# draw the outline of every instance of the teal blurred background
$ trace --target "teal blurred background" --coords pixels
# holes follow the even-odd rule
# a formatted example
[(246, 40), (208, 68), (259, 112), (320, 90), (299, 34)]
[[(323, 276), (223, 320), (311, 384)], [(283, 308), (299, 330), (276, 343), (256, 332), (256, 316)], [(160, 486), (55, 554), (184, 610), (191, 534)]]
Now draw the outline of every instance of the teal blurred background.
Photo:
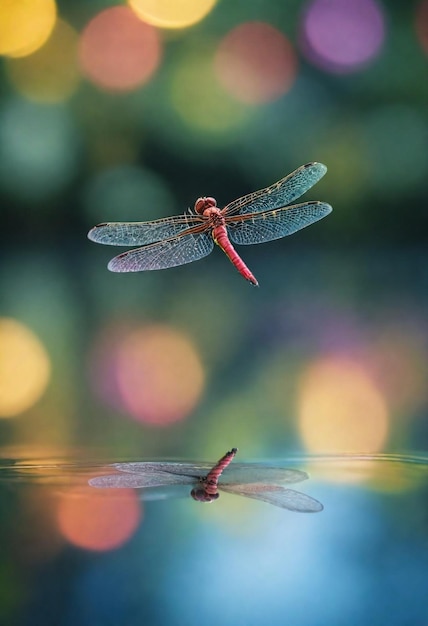
[[(238, 2), (199, 0), (126, 3), (38, 0), (31, 3), (15, 0), (0, 6), (0, 209), (0, 438), (3, 473), (0, 477), (0, 623), (9, 625), (264, 624), (427, 624), (426, 591), (428, 520), (425, 456), (416, 473), (406, 463), (372, 462), (361, 475), (313, 464), (311, 455), (403, 453), (427, 448), (428, 269), (426, 261), (428, 149), (428, 1), (337, 0)], [(118, 250), (89, 243), (85, 235), (96, 222), (150, 220), (185, 212), (199, 196), (215, 196), (219, 206), (272, 183), (310, 160), (325, 163), (329, 172), (303, 199), (328, 201), (335, 209), (328, 218), (284, 240), (237, 249), (261, 284), (257, 290), (246, 284), (219, 249), (199, 262), (164, 271), (120, 275), (107, 272), (107, 262)], [(235, 445), (241, 460), (284, 458), (297, 453), (313, 478), (304, 488), (326, 506), (319, 516), (301, 516), (224, 496), (211, 508), (176, 500), (141, 505), (133, 493), (97, 498), (84, 484), (104, 464), (121, 459), (188, 458), (215, 461)], [(43, 476), (45, 459), (58, 470)], [(10, 468), (23, 468), (18, 481)]]

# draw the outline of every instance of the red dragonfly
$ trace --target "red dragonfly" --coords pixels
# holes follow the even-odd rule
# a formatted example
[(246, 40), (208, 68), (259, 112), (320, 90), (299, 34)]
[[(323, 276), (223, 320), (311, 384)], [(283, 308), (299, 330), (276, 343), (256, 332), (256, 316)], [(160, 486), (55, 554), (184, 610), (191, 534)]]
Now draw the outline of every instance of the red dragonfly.
[(268, 242), (291, 234), (323, 218), (333, 210), (329, 204), (316, 201), (287, 206), (306, 192), (323, 177), (327, 170), (325, 165), (314, 162), (302, 166), (275, 184), (232, 201), (222, 209), (218, 208), (215, 198), (201, 197), (196, 200), (193, 210), (187, 214), (145, 222), (125, 222), (103, 223), (91, 229), (88, 234), (89, 239), (102, 244), (122, 246), (142, 246), (114, 257), (108, 264), (108, 269), (114, 272), (132, 272), (163, 269), (185, 264), (207, 256), (214, 249), (214, 243), (220, 247), (243, 277), (257, 287), (257, 280), (231, 244), (247, 245)]
[[(296, 512), (318, 512), (323, 510), (323, 505), (313, 498), (297, 491), (283, 487), (283, 483), (288, 484), (299, 482), (309, 478), (306, 473), (299, 470), (273, 466), (266, 464), (236, 463), (228, 467), (238, 451), (236, 447), (228, 452), (214, 465), (207, 463), (147, 462), (116, 463), (112, 465), (119, 473), (96, 477), (89, 480), (91, 486), (101, 488), (141, 488), (145, 490), (144, 495), (145, 499), (154, 499), (171, 495), (181, 495), (167, 490), (186, 485), (192, 485), (191, 497), (200, 502), (211, 502), (219, 498), (219, 490), (256, 499)], [(160, 492), (157, 488), (162, 488)]]

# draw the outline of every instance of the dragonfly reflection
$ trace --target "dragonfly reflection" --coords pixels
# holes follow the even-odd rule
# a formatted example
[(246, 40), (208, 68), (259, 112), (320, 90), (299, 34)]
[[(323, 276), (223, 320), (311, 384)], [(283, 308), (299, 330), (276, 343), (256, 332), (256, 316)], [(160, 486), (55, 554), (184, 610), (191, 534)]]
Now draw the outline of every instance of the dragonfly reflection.
[(214, 465), (207, 463), (149, 462), (116, 463), (112, 465), (118, 473), (96, 477), (89, 480), (91, 486), (99, 488), (140, 488), (149, 491), (155, 488), (165, 488), (165, 496), (172, 495), (171, 488), (187, 485), (192, 486), (190, 494), (193, 499), (202, 502), (211, 502), (219, 498), (219, 490), (259, 500), (296, 512), (318, 512), (323, 510), (323, 505), (315, 499), (303, 493), (284, 487), (283, 484), (293, 484), (309, 478), (304, 471), (268, 465), (261, 463), (237, 463), (230, 465), (237, 452), (237, 447), (228, 452)]

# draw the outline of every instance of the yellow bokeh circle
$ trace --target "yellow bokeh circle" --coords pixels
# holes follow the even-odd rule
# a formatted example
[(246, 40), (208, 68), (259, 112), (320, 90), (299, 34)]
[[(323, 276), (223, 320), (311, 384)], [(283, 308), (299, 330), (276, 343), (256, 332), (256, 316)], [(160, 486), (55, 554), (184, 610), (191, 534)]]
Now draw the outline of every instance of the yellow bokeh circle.
[(209, 13), (216, 3), (216, 0), (128, 0), (128, 3), (141, 20), (157, 27), (176, 29), (190, 26), (200, 21)]
[(44, 346), (32, 331), (22, 324), (12, 319), (6, 318), (0, 318), (0, 417), (4, 418), (13, 417), (28, 409), (38, 400), (45, 390), (50, 377), (50, 361)]
[(313, 453), (350, 453), (373, 452), (381, 450), (385, 442), (389, 428), (389, 419), (388, 410), (384, 399), (369, 375), (361, 365), (351, 360), (340, 356), (333, 355), (315, 361), (307, 368), (301, 379), (299, 398), (299, 424), (301, 435), (307, 450)]
[(10, 79), (17, 91), (32, 101), (52, 103), (63, 101), (72, 95), (76, 88), (80, 78), (77, 61), (77, 34), (72, 27), (62, 20), (58, 20), (50, 38), (43, 46), (31, 55), (23, 58), (12, 58), (8, 59), (6, 66)]
[(0, 54), (12, 56), (25, 56), (32, 53), (44, 44), (50, 35), (54, 27), (56, 19), (56, 5), (54, 0), (1, 0), (0, 5)]

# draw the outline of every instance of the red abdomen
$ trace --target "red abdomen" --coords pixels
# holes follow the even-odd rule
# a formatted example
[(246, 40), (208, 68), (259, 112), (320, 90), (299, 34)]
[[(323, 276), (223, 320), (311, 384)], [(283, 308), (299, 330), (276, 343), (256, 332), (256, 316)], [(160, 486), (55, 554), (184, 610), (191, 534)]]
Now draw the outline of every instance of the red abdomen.
[(214, 240), (225, 253), (229, 259), (243, 277), (255, 286), (258, 286), (258, 281), (249, 269), (233, 247), (228, 237), (227, 230), (224, 225), (214, 226), (213, 235)]

